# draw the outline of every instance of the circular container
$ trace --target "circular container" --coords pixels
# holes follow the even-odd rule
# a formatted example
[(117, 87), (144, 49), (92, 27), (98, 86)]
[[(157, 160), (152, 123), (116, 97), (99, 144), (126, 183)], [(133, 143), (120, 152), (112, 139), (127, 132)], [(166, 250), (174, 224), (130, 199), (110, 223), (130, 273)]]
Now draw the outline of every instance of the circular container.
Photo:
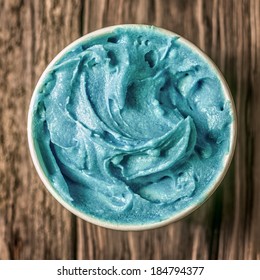
[(56, 62), (66, 53), (82, 42), (86, 42), (103, 35), (112, 33), (114, 29), (126, 26), (140, 28), (147, 27), (146, 25), (134, 24), (126, 24), (122, 25), (117, 25), (97, 30), (83, 36), (66, 47), (55, 57), (47, 67), (41, 76), (36, 86), (31, 99), (28, 116), (28, 125), (27, 127), (29, 147), (33, 162), (38, 174), (48, 191), (52, 194), (55, 199), (71, 212), (86, 221), (103, 227), (117, 230), (130, 231), (137, 231), (157, 228), (179, 220), (183, 218), (195, 210), (209, 198), (221, 183), (231, 163), (235, 148), (237, 132), (237, 120), (235, 107), (231, 92), (221, 72), (220, 71), (208, 56), (192, 43), (179, 35), (170, 31), (157, 27), (153, 27), (158, 31), (169, 36), (178, 36), (180, 41), (204, 58), (209, 66), (214, 69), (222, 85), (224, 94), (231, 104), (231, 111), (233, 119), (231, 126), (230, 143), (229, 152), (225, 157), (222, 171), (220, 173), (217, 177), (212, 186), (208, 187), (206, 194), (204, 191), (204, 199), (201, 201), (192, 205), (184, 210), (163, 221), (150, 224), (138, 225), (133, 225), (117, 224), (100, 220), (80, 211), (63, 200), (57, 191), (56, 191), (44, 172), (43, 164), (39, 158), (35, 145), (35, 141), (32, 132), (33, 110), (33, 106), (35, 102), (38, 91), (43, 82), (46, 75)]

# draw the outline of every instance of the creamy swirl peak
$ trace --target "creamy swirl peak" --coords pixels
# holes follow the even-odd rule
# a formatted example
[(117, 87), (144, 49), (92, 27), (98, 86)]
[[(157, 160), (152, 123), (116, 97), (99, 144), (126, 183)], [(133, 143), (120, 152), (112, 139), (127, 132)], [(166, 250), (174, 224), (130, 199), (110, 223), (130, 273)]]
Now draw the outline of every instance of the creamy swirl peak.
[(34, 143), (44, 172), (54, 189), (66, 202), (79, 211), (101, 221), (105, 221), (111, 224), (132, 225), (143, 225), (157, 223), (180, 213), (204, 200), (209, 190), (223, 171), (226, 157), (230, 151), (230, 141), (233, 118), (230, 100), (224, 93), (224, 88), (215, 69), (205, 59), (202, 55), (177, 36), (165, 33), (155, 27), (141, 26), (121, 26), (101, 35), (93, 36), (72, 46), (45, 72), (43, 81), (36, 94), (32, 122)]

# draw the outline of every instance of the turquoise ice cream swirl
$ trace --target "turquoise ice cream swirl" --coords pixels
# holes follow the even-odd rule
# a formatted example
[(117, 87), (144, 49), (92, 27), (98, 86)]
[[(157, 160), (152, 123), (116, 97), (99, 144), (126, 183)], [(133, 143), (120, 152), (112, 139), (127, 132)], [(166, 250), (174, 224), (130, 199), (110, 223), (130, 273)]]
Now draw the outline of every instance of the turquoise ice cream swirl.
[(160, 222), (200, 201), (208, 189), (223, 169), (224, 157), (229, 153), (230, 137), (230, 126), (232, 122), (230, 103), (223, 93), (222, 85), (215, 71), (203, 58), (175, 36), (166, 35), (154, 28), (144, 27), (140, 28), (126, 27), (116, 29), (111, 33), (93, 38), (77, 45), (65, 53), (48, 71), (38, 93), (34, 106), (33, 130), (46, 175), (55, 189), (67, 202), (80, 211), (98, 219), (119, 224), (144, 224)]

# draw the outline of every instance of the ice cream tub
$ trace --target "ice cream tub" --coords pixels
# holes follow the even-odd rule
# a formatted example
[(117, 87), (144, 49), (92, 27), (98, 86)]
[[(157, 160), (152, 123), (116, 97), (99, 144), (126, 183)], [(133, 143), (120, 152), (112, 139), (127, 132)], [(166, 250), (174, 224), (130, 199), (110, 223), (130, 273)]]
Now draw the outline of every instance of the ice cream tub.
[(42, 181), (48, 190), (60, 203), (74, 214), (87, 221), (104, 227), (121, 230), (141, 230), (159, 227), (181, 219), (199, 207), (216, 189), (224, 177), (231, 162), (235, 147), (236, 135), (236, 117), (235, 108), (231, 93), (223, 76), (213, 62), (198, 48), (189, 41), (174, 33), (157, 27), (144, 25), (119, 25), (98, 30), (80, 38), (61, 51), (46, 68), (36, 86), (31, 100), (28, 117), (28, 135), (30, 152), (37, 171)]

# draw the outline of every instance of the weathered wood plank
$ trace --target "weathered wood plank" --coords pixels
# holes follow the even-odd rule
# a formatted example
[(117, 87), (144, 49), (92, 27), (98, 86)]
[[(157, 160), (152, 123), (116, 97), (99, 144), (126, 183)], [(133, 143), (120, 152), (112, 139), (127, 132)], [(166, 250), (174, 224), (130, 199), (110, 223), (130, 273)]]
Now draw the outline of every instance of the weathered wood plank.
[[(257, 146), (260, 140), (260, 129), (259, 125), (260, 113), (259, 103), (260, 73), (260, 0), (211, 0), (96, 0), (50, 1), (14, 0), (12, 1), (0, 1), (0, 259), (72, 259), (76, 258), (83, 259), (260, 259), (260, 153)], [(153, 24), (174, 31), (195, 43), (211, 57), (223, 72), (229, 84), (236, 103), (239, 121), (237, 149), (233, 163), (224, 181), (214, 195), (199, 209), (183, 220), (160, 229), (141, 232), (119, 232), (98, 227), (85, 222), (72, 215), (56, 202), (42, 185), (32, 164), (27, 147), (26, 124), (27, 112), (32, 92), (38, 78), (51, 59), (70, 42), (82, 35), (99, 28), (122, 23), (136, 23)]]
[(0, 258), (5, 259), (36, 259), (75, 258), (75, 217), (58, 204), (44, 188), (37, 175), (31, 161), (28, 150), (26, 128), (28, 108), (33, 89), (41, 73), (53, 57), (57, 53), (72, 40), (79, 38), (79, 17), (81, 2), (77, 1), (1, 1), (0, 16), (1, 20), (0, 67), (0, 131), (1, 135), (0, 158)]

